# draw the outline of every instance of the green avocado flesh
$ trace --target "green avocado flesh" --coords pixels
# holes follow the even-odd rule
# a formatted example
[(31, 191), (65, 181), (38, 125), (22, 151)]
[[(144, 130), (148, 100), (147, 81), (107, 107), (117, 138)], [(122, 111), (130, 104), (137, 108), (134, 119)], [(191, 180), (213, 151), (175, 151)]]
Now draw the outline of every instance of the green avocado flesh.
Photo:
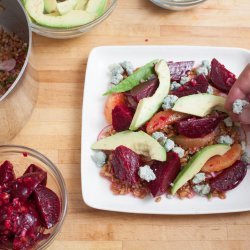
[(55, 0), (44, 0), (44, 6), (45, 12), (49, 14), (50, 13), (51, 13), (57, 10), (57, 1)]
[(141, 99), (138, 105), (132, 121), (129, 129), (132, 130), (136, 130), (147, 122), (157, 111), (160, 107), (162, 103), (165, 96), (168, 95), (170, 87), (170, 72), (166, 62), (164, 60), (160, 60), (156, 65), (155, 68), (159, 81), (159, 86), (153, 96)]
[(96, 16), (101, 16), (104, 12), (106, 8), (107, 2), (107, 0), (89, 0), (86, 6), (86, 11), (91, 13), (95, 13), (98, 15)]
[(154, 60), (143, 66), (137, 70), (132, 74), (123, 80), (117, 85), (114, 86), (107, 91), (104, 95), (108, 95), (108, 94), (124, 92), (128, 91), (132, 89), (136, 86), (140, 84), (142, 80), (147, 80), (151, 75), (155, 73), (154, 67), (158, 60)]
[(205, 94), (195, 94), (187, 96), (182, 97), (177, 100), (173, 108), (174, 111), (176, 111), (201, 117), (203, 117), (209, 114), (214, 109), (221, 110), (219, 111), (226, 112), (224, 108), (225, 102), (226, 101), (225, 97), (208, 94), (204, 93)]
[[(41, 25), (54, 28), (69, 28), (83, 25), (88, 23), (92, 21), (97, 18), (98, 14), (94, 12), (87, 12), (85, 9), (79, 10), (72, 9), (76, 6), (77, 2), (76, 0), (68, 0), (57, 4), (57, 10), (54, 14), (44, 14), (45, 4), (44, 0), (25, 0), (25, 7), (30, 17), (36, 22)], [(56, 15), (60, 13), (64, 15)], [(48, 7), (53, 7), (52, 5)], [(58, 9), (59, 4), (59, 11)], [(50, 0), (45, 0), (48, 1)]]
[(181, 171), (176, 178), (174, 182), (172, 187), (171, 192), (173, 195), (188, 181), (192, 179), (202, 168), (207, 161), (208, 160), (212, 157), (216, 155), (222, 155), (226, 153), (230, 148), (230, 146), (223, 144), (217, 144), (215, 145), (207, 146), (195, 154), (188, 163)]
[(114, 150), (119, 146), (123, 145), (129, 148), (138, 154), (140, 154), (149, 157), (154, 160), (162, 161), (166, 161), (166, 152), (164, 148), (154, 139), (146, 133), (142, 131), (137, 132), (127, 131), (122, 131), (124, 132), (115, 133), (117, 134), (105, 138), (100, 140), (93, 144), (91, 148), (97, 150)]

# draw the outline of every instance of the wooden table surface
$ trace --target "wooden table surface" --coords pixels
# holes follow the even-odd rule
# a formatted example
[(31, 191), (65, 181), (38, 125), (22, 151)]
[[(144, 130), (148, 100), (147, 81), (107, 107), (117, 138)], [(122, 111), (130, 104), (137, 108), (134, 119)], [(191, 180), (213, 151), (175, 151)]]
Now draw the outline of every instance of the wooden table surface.
[(86, 64), (89, 52), (94, 47), (102, 45), (194, 45), (229, 46), (250, 49), (250, 5), (249, 0), (210, 0), (195, 9), (183, 12), (170, 12), (157, 7), (147, 0), (118, 0), (118, 6), (110, 17), (104, 22), (93, 30), (82, 37), (70, 40), (54, 40), (34, 35), (35, 68), (38, 72), (40, 90), (37, 105), (29, 121), (12, 143), (29, 146), (40, 151), (50, 158), (60, 169), (66, 181), (69, 197), (69, 207), (67, 217), (59, 236), (49, 249), (53, 250), (74, 249), (173, 249), (201, 249), (206, 250), (223, 249), (250, 249), (250, 212), (232, 214), (188, 216), (164, 216), (128, 214), (100, 211), (90, 208), (83, 203), (81, 192), (80, 169), (81, 112)]

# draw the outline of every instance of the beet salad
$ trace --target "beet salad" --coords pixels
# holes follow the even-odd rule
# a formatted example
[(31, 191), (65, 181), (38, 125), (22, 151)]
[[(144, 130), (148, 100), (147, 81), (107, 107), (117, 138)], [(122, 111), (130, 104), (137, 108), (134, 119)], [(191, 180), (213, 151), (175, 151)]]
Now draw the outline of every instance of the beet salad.
[[(246, 151), (245, 137), (239, 125), (232, 121), (224, 107), (227, 95), (236, 80), (236, 76), (231, 72), (220, 62), (214, 58), (211, 62), (206, 60), (199, 62), (189, 61), (175, 62), (163, 60), (154, 60), (140, 67), (135, 69), (131, 62), (126, 61), (110, 66), (111, 88), (104, 94), (107, 98), (104, 108), (104, 114), (108, 124), (99, 134), (97, 140), (92, 146), (94, 152), (92, 158), (100, 169), (101, 176), (108, 179), (111, 185), (111, 191), (117, 195), (131, 194), (137, 198), (154, 197), (157, 202), (164, 196), (168, 198), (176, 197), (181, 199), (199, 196), (208, 198), (217, 197), (222, 199), (226, 198), (226, 193), (240, 185), (246, 174), (250, 158)], [(246, 104), (244, 100), (238, 100), (234, 105), (234, 111), (240, 113)]]

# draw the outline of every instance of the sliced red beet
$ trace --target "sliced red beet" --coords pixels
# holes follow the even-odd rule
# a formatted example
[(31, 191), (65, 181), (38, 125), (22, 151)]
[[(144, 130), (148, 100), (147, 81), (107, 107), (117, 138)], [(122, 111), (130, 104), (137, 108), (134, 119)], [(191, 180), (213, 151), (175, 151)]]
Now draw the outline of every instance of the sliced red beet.
[(181, 97), (194, 94), (202, 93), (206, 93), (209, 85), (207, 78), (202, 74), (200, 74), (183, 85), (176, 90), (171, 93), (173, 95), (177, 95), (175, 96)]
[(13, 165), (8, 161), (5, 161), (0, 167), (0, 185), (1, 185), (12, 182), (15, 178), (15, 174), (13, 169)]
[(140, 100), (147, 97), (151, 97), (155, 92), (159, 85), (159, 82), (158, 78), (155, 78), (141, 83), (137, 86), (131, 90), (125, 93), (129, 106), (135, 110)]
[(168, 66), (170, 70), (171, 80), (174, 81), (180, 81), (181, 77), (186, 76), (189, 71), (193, 68), (194, 62), (195, 61), (183, 61), (181, 62), (168, 62)]
[(42, 169), (34, 164), (31, 164), (26, 170), (24, 173), (24, 175), (30, 173), (40, 173), (44, 174), (44, 178), (42, 182), (40, 183), (45, 186), (46, 186), (47, 182), (47, 172), (46, 172)]
[(159, 196), (165, 193), (167, 193), (166, 192), (170, 185), (174, 180), (179, 172), (181, 168), (181, 165), (180, 160), (177, 154), (173, 152), (169, 152), (167, 155), (167, 161), (165, 162), (160, 162), (156, 161), (152, 164), (151, 168), (154, 172), (156, 176), (155, 180), (150, 182), (147, 184), (153, 197)]
[(224, 65), (223, 65), (214, 58), (211, 63), (211, 69), (210, 76), (212, 83), (213, 86), (225, 93), (228, 93), (235, 82), (236, 81), (236, 77), (233, 73), (226, 69)]
[(39, 212), (39, 214), (42, 220), (43, 226), (47, 228), (48, 229), (54, 226), (59, 220), (61, 209), (59, 197), (58, 198), (57, 194), (48, 188), (43, 186), (44, 185), (38, 185), (35, 189), (33, 193), (33, 197), (35, 201), (36, 206)]
[(221, 173), (214, 178), (210, 180), (210, 185), (212, 190), (216, 190), (220, 192), (224, 192), (235, 188), (239, 185), (246, 175), (247, 171), (247, 164), (244, 162), (240, 161), (236, 161), (231, 167), (226, 169)]
[(187, 137), (192, 138), (201, 138), (211, 133), (218, 125), (223, 119), (225, 117), (221, 116), (210, 116), (212, 117), (200, 118), (191, 118), (183, 120), (180, 121), (176, 123), (176, 128), (178, 133)]
[(116, 178), (117, 178), (122, 181), (131, 185), (137, 183), (139, 179), (138, 172), (140, 165), (140, 156), (130, 149), (124, 146), (118, 146), (114, 151), (112, 155), (112, 158), (111, 163), (113, 167)]
[(112, 111), (112, 125), (114, 129), (118, 132), (123, 131), (128, 129), (130, 125), (133, 118), (133, 112), (131, 109), (124, 105), (117, 105)]
[(32, 172), (34, 173), (29, 173), (25, 174), (21, 177), (17, 178), (13, 183), (12, 185), (11, 196), (14, 198), (26, 199), (31, 195), (34, 190), (45, 178), (45, 174), (41, 172)]

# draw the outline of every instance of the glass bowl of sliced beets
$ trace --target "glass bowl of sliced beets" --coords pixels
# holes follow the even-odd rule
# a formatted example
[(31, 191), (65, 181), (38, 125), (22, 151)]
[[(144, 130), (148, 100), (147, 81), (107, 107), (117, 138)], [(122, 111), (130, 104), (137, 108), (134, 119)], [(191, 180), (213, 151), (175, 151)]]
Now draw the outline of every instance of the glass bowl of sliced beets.
[(67, 208), (67, 196), (66, 187), (62, 175), (55, 165), (47, 158), (35, 150), (20, 146), (0, 146), (0, 238), (0, 249), (13, 249), (17, 250), (36, 249), (44, 249), (49, 246), (59, 232), (64, 221)]
[[(161, 59), (154, 60), (134, 69), (132, 62), (127, 61), (115, 63), (109, 67), (110, 75), (110, 87), (104, 95), (106, 102), (104, 108), (104, 114), (108, 125), (104, 127), (91, 147), (93, 151), (92, 159), (100, 169), (100, 175), (110, 181), (111, 191), (116, 195), (122, 195), (131, 194), (135, 197), (144, 199), (150, 197), (157, 202), (163, 198), (190, 199), (196, 196), (200, 196), (209, 199), (217, 198), (225, 199), (227, 193), (236, 188), (244, 180), (250, 160), (247, 138), (245, 131), (229, 117), (228, 112), (224, 107), (227, 95), (236, 80), (236, 76), (225, 67), (222, 62), (215, 58), (210, 61), (204, 59), (202, 62), (186, 61), (175, 62)], [(238, 100), (236, 112), (242, 112), (246, 104), (245, 100)]]

